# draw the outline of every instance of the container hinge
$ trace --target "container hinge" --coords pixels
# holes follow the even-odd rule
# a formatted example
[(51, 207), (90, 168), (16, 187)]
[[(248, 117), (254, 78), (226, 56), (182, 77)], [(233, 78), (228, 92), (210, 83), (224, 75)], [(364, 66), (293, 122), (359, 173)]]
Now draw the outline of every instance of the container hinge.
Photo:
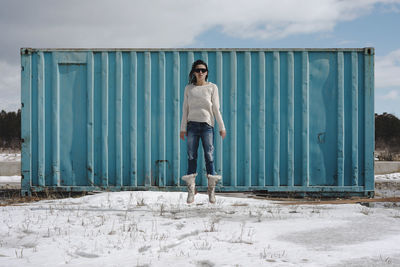
[(21, 48), (20, 53), (22, 55), (30, 55), (32, 53), (32, 49), (30, 48)]
[(369, 55), (373, 55), (375, 54), (375, 50), (374, 47), (366, 47), (364, 51), (364, 54)]

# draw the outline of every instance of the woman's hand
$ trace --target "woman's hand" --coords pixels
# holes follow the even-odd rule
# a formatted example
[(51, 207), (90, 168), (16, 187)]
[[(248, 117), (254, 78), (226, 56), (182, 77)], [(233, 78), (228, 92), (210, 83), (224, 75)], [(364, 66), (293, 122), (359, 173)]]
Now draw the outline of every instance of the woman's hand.
[(187, 136), (187, 132), (183, 131), (180, 131), (180, 140), (181, 138), (184, 142), (185, 138), (183, 137)]
[(223, 138), (221, 139), (224, 139), (226, 135), (226, 131), (224, 130), (222, 130), (219, 132), (221, 137)]

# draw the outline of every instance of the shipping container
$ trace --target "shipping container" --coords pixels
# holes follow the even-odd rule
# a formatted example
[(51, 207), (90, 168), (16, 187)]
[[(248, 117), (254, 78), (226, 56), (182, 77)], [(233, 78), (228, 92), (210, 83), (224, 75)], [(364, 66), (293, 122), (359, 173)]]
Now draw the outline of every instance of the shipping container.
[[(217, 173), (224, 177), (216, 191), (253, 191), (301, 193), (315, 193), (323, 195), (374, 195), (374, 48), (336, 49), (101, 49), (43, 49), (21, 48), (22, 147), (22, 195), (28, 195), (38, 191), (150, 190), (183, 191), (187, 189), (180, 178), (187, 171), (187, 157), (186, 142), (179, 139), (183, 95), (191, 65), (197, 58), (206, 61), (210, 70), (208, 79), (219, 87), (222, 114), (227, 130), (227, 136), (223, 141), (218, 134), (218, 125), (215, 126), (215, 164)], [(206, 191), (207, 183), (203, 152), (200, 147), (197, 181), (198, 191)]]

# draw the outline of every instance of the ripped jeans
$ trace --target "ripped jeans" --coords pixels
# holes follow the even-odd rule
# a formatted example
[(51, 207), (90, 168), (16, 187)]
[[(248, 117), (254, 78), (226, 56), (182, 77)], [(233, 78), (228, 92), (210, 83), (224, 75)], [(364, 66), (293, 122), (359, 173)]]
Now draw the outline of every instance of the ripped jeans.
[(214, 128), (206, 123), (204, 122), (197, 122), (189, 121), (187, 125), (187, 142), (188, 164), (188, 169), (187, 174), (192, 174), (197, 172), (197, 155), (200, 137), (201, 138), (204, 152), (207, 174), (215, 175), (214, 164), (214, 159), (213, 155), (214, 149), (213, 143), (214, 139)]

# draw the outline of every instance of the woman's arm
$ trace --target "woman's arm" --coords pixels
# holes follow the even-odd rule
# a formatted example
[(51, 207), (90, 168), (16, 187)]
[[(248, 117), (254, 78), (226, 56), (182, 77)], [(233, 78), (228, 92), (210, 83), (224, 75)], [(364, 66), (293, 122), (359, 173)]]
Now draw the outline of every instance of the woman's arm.
[(222, 138), (224, 138), (226, 134), (226, 130), (225, 127), (220, 110), (220, 106), (219, 97), (218, 88), (215, 84), (214, 89), (212, 96), (213, 112), (219, 126), (220, 130), (220, 134)]
[(187, 85), (185, 88), (183, 105), (182, 110), (182, 116), (180, 133), (180, 137), (183, 141), (184, 139), (185, 134), (186, 136), (187, 128), (188, 108), (188, 90)]

